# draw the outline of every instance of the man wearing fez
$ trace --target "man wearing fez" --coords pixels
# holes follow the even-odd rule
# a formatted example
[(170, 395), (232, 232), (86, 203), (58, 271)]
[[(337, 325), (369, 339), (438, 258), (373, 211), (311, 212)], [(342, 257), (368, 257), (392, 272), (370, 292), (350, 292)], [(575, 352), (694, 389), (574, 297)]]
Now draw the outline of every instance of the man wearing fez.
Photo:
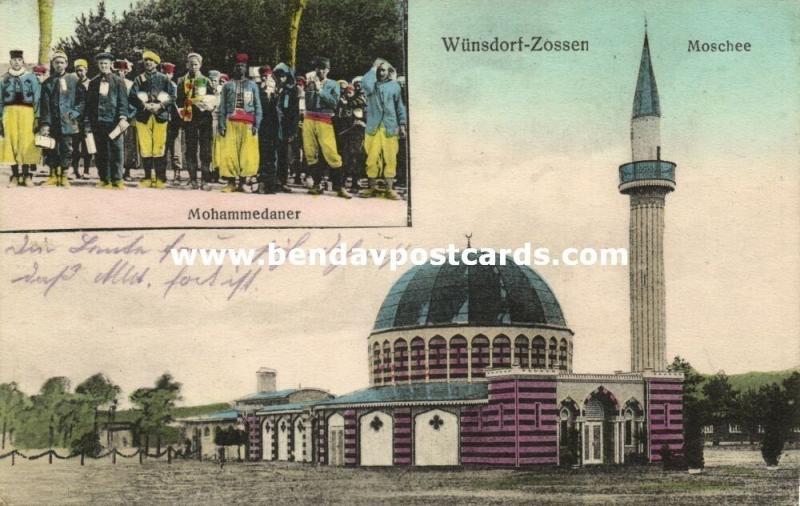
[(26, 71), (22, 50), (10, 50), (10, 68), (0, 79), (0, 116), (2, 120), (0, 127), (0, 161), (12, 165), (11, 185), (26, 186), (33, 183), (28, 181), (31, 165), (38, 163), (41, 151), (35, 146), (34, 134), (36, 130), (39, 113), (40, 83), (34, 75)]
[[(190, 53), (187, 57), (187, 74), (179, 78), (177, 84), (177, 99), (176, 103), (179, 117), (182, 123), (186, 145), (186, 167), (189, 172), (191, 187), (205, 190), (209, 190), (212, 147), (213, 110), (216, 102), (216, 88), (209, 79), (200, 72), (203, 57), (196, 53)], [(198, 185), (197, 176), (198, 167), (201, 173), (201, 181)]]
[(232, 79), (223, 86), (217, 113), (219, 142), (218, 160), (220, 171), (220, 176), (227, 179), (227, 185), (223, 188), (223, 192), (244, 191), (244, 184), (247, 178), (256, 175), (259, 165), (258, 129), (262, 120), (262, 111), (258, 87), (253, 81), (248, 79), (248, 54), (241, 53), (236, 55), (236, 61), (232, 75)]
[(135, 111), (135, 124), (140, 154), (145, 172), (145, 177), (140, 186), (160, 189), (166, 187), (166, 175), (165, 148), (167, 140), (167, 130), (169, 118), (169, 106), (174, 102), (176, 93), (175, 86), (166, 75), (156, 70), (157, 66), (160, 62), (160, 57), (154, 52), (148, 50), (143, 52), (144, 72), (135, 78), (129, 97)]
[(314, 59), (314, 70), (306, 75), (305, 106), (305, 112), (302, 132), (303, 136), (303, 148), (310, 174), (313, 179), (313, 185), (309, 193), (315, 195), (323, 194), (321, 186), (322, 172), (319, 159), (320, 151), (331, 171), (334, 189), (339, 197), (350, 199), (350, 195), (343, 187), (342, 160), (337, 150), (336, 140), (333, 124), (333, 118), (335, 109), (339, 100), (340, 90), (339, 84), (335, 81), (327, 78), (330, 68), (330, 62), (328, 58), (318, 57)]
[[(79, 123), (80, 131), (80, 135), (73, 136), (72, 163), (75, 179), (88, 179), (92, 155), (87, 151), (86, 142), (83, 120)], [(84, 59), (77, 59), (74, 63), (75, 73), (79, 83), (83, 85), (84, 89), (88, 89), (90, 81), (87, 76), (88, 68), (88, 62)], [(80, 159), (83, 158), (84, 164), (84, 173), (82, 177), (79, 168)]]
[(396, 171), (400, 137), (405, 137), (406, 111), (402, 98), (402, 90), (394, 78), (395, 74), (394, 68), (385, 60), (377, 59), (371, 69), (364, 75), (361, 84), (367, 99), (367, 112), (366, 133), (364, 145), (367, 154), (366, 165), (369, 188), (362, 192), (362, 197), (375, 197), (378, 193), (376, 179), (383, 176), (387, 187), (384, 197), (397, 201), (399, 197), (393, 188)]
[(126, 127), (130, 113), (127, 90), (124, 80), (112, 72), (114, 56), (106, 51), (95, 56), (100, 73), (90, 81), (87, 93), (84, 121), (85, 132), (93, 134), (97, 149), (96, 160), (100, 181), (97, 185), (98, 188), (124, 189), (122, 161), (124, 147), (122, 135), (117, 135), (112, 139), (109, 134), (118, 133), (117, 129)]
[(67, 56), (63, 51), (55, 51), (51, 59), (52, 75), (43, 83), (40, 104), (40, 134), (52, 137), (55, 141), (55, 148), (46, 152), (46, 162), (50, 169), (50, 176), (46, 184), (55, 186), (70, 187), (66, 174), (70, 163), (75, 136), (80, 135), (80, 123), (84, 111), (86, 90), (75, 74), (66, 74)]
[[(124, 181), (131, 181), (130, 173), (131, 169), (138, 167), (138, 148), (136, 139), (135, 128), (129, 128), (123, 133), (124, 153), (124, 158), (123, 162), (124, 172)], [(132, 70), (132, 64), (128, 60), (122, 59), (117, 59), (114, 63), (114, 70), (124, 81), (129, 94), (134, 82), (126, 78), (127, 74)], [(135, 114), (135, 109), (131, 105), (130, 110), (131, 117)]]

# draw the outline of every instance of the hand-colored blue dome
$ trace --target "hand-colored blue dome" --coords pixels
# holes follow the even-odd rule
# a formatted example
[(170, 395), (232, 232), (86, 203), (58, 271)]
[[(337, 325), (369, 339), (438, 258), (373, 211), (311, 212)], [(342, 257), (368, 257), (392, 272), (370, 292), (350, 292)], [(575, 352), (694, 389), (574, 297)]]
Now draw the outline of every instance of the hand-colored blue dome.
[(461, 325), (466, 326), (538, 326), (545, 325), (566, 328), (566, 323), (559, 304), (546, 282), (529, 267), (516, 265), (511, 258), (507, 258), (507, 265), (451, 265), (447, 263), (440, 266), (428, 264), (414, 267), (408, 271), (394, 284), (382, 304), (376, 319), (373, 332), (416, 327)]

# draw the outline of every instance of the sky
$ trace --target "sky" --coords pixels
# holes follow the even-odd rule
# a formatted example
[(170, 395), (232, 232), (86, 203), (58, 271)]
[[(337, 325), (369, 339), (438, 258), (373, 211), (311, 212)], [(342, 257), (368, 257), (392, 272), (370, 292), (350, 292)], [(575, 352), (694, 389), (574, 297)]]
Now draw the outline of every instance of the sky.
[[(704, 373), (779, 370), (800, 365), (800, 154), (800, 93), (800, 48), (797, 44), (800, 5), (795, 2), (540, 2), (412, 1), (409, 7), (409, 98), (414, 224), (410, 229), (313, 230), (310, 244), (326, 246), (340, 237), (350, 243), (362, 237), (369, 246), (464, 244), (463, 234), (472, 232), (474, 246), (515, 247), (527, 241), (557, 250), (572, 246), (626, 247), (628, 238), (628, 199), (617, 191), (618, 166), (630, 160), (630, 115), (647, 15), (651, 54), (661, 100), (662, 157), (677, 163), (677, 190), (667, 196), (665, 243), (667, 306), (667, 356), (682, 355)], [(77, 382), (102, 369), (128, 393), (168, 370), (182, 383), (185, 404), (230, 400), (253, 390), (258, 367), (278, 369), (278, 387), (315, 386), (342, 393), (367, 386), (366, 340), (383, 297), (402, 272), (359, 268), (339, 269), (326, 277), (316, 268), (292, 268), (264, 274), (247, 294), (228, 303), (224, 289), (176, 291), (165, 299), (145, 290), (93, 285), (90, 279), (54, 290), (44, 299), (38, 287), (3, 284), (0, 292), (0, 381), (17, 380), (28, 393), (37, 390), (47, 377), (62, 373)], [(628, 275), (626, 268), (548, 267), (536, 269), (551, 286), (574, 333), (576, 372), (609, 372), (629, 368)], [(445, 36), (516, 39), (520, 36), (589, 40), (587, 53), (445, 53), (440, 39)], [(190, 232), (187, 237), (195, 244), (249, 246), (299, 237), (300, 231)], [(689, 53), (688, 40), (751, 42), (751, 53)], [(29, 268), (33, 258), (5, 255), (0, 272), (6, 281)], [(155, 249), (175, 237), (175, 231), (147, 232), (146, 243)], [(0, 15), (0, 50), (9, 46), (8, 16)], [(35, 9), (18, 12), (14, 27), (32, 26)], [(76, 240), (71, 234), (41, 234), (62, 248)], [(148, 256), (136, 262), (162, 274), (166, 268)], [(108, 265), (107, 259), (80, 258), (88, 270)], [(55, 2), (73, 18), (80, 3)], [(2, 249), (21, 240), (17, 235), (1, 235)], [(62, 264), (39, 257), (43, 269)], [(107, 241), (124, 240), (109, 233)]]

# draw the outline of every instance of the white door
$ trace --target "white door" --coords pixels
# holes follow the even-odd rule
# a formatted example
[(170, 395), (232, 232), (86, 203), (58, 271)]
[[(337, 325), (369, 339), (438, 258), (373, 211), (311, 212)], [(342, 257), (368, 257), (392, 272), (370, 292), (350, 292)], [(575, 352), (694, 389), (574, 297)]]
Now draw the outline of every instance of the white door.
[(583, 464), (601, 464), (603, 452), (603, 422), (584, 422), (583, 445)]
[(262, 436), (262, 460), (272, 460), (273, 446), (273, 435), (274, 425), (271, 420), (265, 420), (263, 425)]
[(344, 466), (344, 417), (338, 413), (331, 416), (328, 420), (328, 465), (335, 466)]
[(391, 416), (384, 412), (371, 412), (361, 417), (359, 430), (360, 438), (359, 452), (360, 456), (359, 462), (361, 466), (391, 466), (393, 462), (393, 420)]
[(289, 433), (292, 429), (291, 421), (287, 418), (283, 418), (276, 424), (276, 429), (278, 432), (278, 461), (287, 461), (289, 453)]
[(420, 466), (435, 466), (439, 465), (454, 466), (459, 464), (458, 440), (459, 434), (459, 428), (458, 417), (451, 413), (439, 409), (421, 413), (415, 417), (414, 428), (414, 464)]
[(293, 453), (295, 462), (300, 462), (311, 461), (306, 454), (306, 442), (307, 424), (304, 417), (299, 417), (294, 424), (294, 444)]

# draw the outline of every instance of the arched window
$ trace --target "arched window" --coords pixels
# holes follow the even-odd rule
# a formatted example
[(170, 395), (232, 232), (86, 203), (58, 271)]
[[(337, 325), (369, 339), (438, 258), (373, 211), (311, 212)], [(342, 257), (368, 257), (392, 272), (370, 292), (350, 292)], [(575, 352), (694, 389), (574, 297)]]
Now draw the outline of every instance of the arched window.
[(472, 360), (472, 378), (480, 378), (485, 377), (485, 369), (489, 364), (489, 341), (487, 337), (482, 335), (477, 335), (472, 340), (471, 360)]
[(393, 362), (394, 378), (396, 382), (406, 382), (408, 379), (408, 347), (406, 341), (401, 338), (394, 341), (394, 358)]
[(549, 342), (548, 358), (549, 364), (549, 368), (557, 368), (557, 353), (558, 343), (555, 337), (552, 337)]
[(519, 335), (515, 340), (514, 346), (515, 348), (514, 353), (515, 361), (521, 366), (519, 367), (527, 368), (530, 366), (529, 361), (529, 341), (527, 337), (523, 335)]
[(460, 379), (467, 378), (468, 370), (468, 357), (467, 340), (463, 336), (457, 335), (450, 339), (449, 359), (450, 369), (450, 379)]
[(377, 342), (375, 342), (372, 347), (373, 365), (373, 382), (376, 384), (381, 384), (382, 380), (381, 369), (381, 355), (380, 344)]
[(429, 379), (433, 380), (440, 379), (446, 379), (447, 375), (447, 342), (442, 336), (434, 336), (429, 342)]
[(568, 349), (567, 340), (563, 337), (560, 342), (559, 351), (559, 366), (560, 370), (564, 371), (568, 371)]
[(532, 350), (532, 366), (535, 368), (546, 368), (546, 344), (545, 339), (541, 336), (537, 336), (533, 339)]
[(209, 436), (210, 434), (210, 428), (207, 426), (206, 426), (203, 431), (203, 435), (205, 436)]
[(383, 384), (391, 383), (392, 376), (391, 375), (392, 360), (391, 351), (391, 344), (387, 339), (383, 344), (383, 353), (382, 364)]
[(510, 356), (511, 352), (510, 347), (510, 342), (509, 338), (503, 335), (499, 335), (493, 340), (492, 359), (492, 368), (505, 368), (510, 367)]
[(425, 371), (426, 367), (425, 362), (425, 345), (424, 340), (420, 337), (415, 337), (410, 344), (411, 376), (411, 381), (424, 381), (425, 377)]

